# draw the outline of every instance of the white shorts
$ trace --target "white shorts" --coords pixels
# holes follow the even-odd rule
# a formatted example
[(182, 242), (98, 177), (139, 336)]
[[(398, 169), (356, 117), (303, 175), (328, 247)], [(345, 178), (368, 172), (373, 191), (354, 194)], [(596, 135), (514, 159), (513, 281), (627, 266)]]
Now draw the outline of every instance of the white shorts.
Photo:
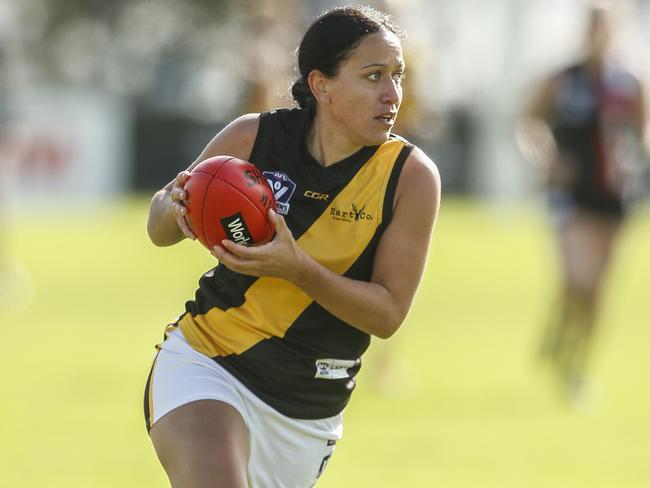
[(286, 417), (259, 399), (240, 382), (212, 359), (196, 351), (188, 345), (179, 329), (173, 329), (162, 344), (153, 364), (145, 400), (145, 408), (148, 428), (168, 412), (190, 402), (209, 399), (225, 402), (237, 410), (244, 420), (250, 436), (250, 456), (248, 464), (249, 487), (254, 488), (301, 488), (314, 486), (332, 454), (336, 443), (342, 436), (342, 414), (330, 418), (315, 420), (305, 420)]

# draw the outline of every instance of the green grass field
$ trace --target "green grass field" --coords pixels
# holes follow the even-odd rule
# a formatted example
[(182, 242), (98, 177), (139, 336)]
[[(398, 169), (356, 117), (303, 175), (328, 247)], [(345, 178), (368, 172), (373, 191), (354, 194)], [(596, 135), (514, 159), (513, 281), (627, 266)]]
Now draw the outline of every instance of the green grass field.
[[(555, 290), (557, 274), (552, 239), (540, 208), (535, 205), (499, 208), (451, 199), (444, 201), (425, 277), (415, 304), (403, 329), (388, 343), (375, 344), (383, 354), (369, 353), (357, 390), (347, 411), (344, 441), (339, 444), (319, 487), (642, 488), (650, 487), (650, 356), (647, 351), (650, 340), (650, 212), (639, 212), (630, 219), (604, 297), (602, 327), (592, 367), (605, 393), (597, 409), (588, 414), (571, 411), (563, 402), (548, 371), (536, 363), (534, 355), (540, 327)], [(8, 235), (12, 272), (0, 290), (7, 300), (0, 300), (2, 393), (0, 404), (0, 487), (115, 488), (168, 487), (145, 432), (142, 415), (142, 391), (150, 363), (165, 324), (182, 311), (184, 301), (192, 296), (198, 276), (214, 262), (198, 244), (188, 242), (162, 250), (148, 243), (145, 231), (147, 201), (131, 200), (73, 215), (67, 210), (39, 219), (29, 216), (15, 222)], [(399, 361), (390, 379), (395, 389), (391, 395), (372, 387), (372, 374), (388, 351)]]

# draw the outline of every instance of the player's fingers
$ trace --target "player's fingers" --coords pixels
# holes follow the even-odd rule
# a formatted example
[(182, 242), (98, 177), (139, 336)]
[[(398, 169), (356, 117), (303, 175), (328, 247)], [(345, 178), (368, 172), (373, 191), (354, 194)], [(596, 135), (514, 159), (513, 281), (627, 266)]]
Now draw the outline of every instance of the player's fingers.
[(192, 240), (195, 240), (196, 238), (195, 234), (194, 234), (185, 218), (181, 216), (177, 216), (176, 219), (177, 224), (182, 233), (188, 238)]
[(274, 225), (276, 233), (281, 234), (290, 233), (290, 232), (283, 217), (278, 214), (273, 209), (269, 209), (269, 217), (271, 221)]
[(183, 201), (187, 200), (187, 191), (182, 188), (174, 186), (172, 190), (170, 195), (172, 200), (179, 201)]
[(222, 246), (230, 252), (240, 257), (247, 259), (251, 259), (257, 256), (258, 250), (253, 247), (249, 247), (241, 245), (226, 239), (221, 242)]
[(219, 262), (233, 271), (243, 274), (250, 275), (256, 275), (252, 270), (251, 265), (244, 259), (239, 257), (226, 249), (225, 246), (215, 245), (210, 252), (215, 257), (219, 260)]
[(226, 252), (221, 246), (217, 245), (214, 245), (210, 251), (210, 253), (220, 261), (222, 261), (222, 259)]
[(173, 212), (176, 217), (185, 217), (188, 213), (187, 207), (178, 201), (173, 201), (172, 206), (172, 208)]
[(190, 175), (191, 174), (187, 171), (183, 171), (179, 173), (178, 174), (175, 180), (177, 185), (181, 186), (186, 182)]
[(178, 202), (174, 202), (172, 205), (174, 216), (178, 226), (182, 233), (188, 238), (194, 240), (197, 238), (191, 229), (187, 219), (188, 210), (185, 206)]

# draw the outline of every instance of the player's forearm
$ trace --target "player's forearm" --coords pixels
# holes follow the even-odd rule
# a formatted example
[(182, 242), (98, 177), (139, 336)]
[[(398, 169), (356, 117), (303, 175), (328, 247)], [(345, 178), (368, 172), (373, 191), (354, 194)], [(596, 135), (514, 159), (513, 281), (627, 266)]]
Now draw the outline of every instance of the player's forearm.
[(169, 190), (165, 188), (156, 193), (152, 199), (147, 226), (148, 235), (153, 243), (158, 246), (169, 246), (177, 243), (184, 239), (185, 237), (179, 228), (173, 213), (172, 208)]
[(526, 159), (535, 165), (544, 168), (548, 168), (553, 162), (557, 156), (557, 147), (551, 130), (546, 121), (540, 118), (531, 117), (524, 120), (519, 128), (519, 138), (520, 146)]
[(341, 276), (324, 267), (308, 256), (304, 256), (306, 261), (300, 272), (292, 281), (321, 306), (335, 316), (361, 331), (382, 338), (388, 338), (397, 331), (407, 314), (409, 308), (401, 306), (387, 288), (377, 283), (356, 280)]

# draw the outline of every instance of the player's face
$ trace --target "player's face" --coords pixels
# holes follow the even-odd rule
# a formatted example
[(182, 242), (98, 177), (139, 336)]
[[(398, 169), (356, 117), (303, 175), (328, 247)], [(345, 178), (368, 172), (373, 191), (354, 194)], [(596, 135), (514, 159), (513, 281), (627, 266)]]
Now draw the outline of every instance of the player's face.
[(382, 31), (365, 36), (360, 43), (340, 65), (338, 75), (329, 81), (330, 103), (331, 113), (335, 122), (340, 125), (354, 144), (367, 145), (378, 145), (387, 140), (394, 124), (402, 99), (402, 89), (401, 80), (404, 70), (404, 63), (401, 42), (393, 33), (382, 29)]

